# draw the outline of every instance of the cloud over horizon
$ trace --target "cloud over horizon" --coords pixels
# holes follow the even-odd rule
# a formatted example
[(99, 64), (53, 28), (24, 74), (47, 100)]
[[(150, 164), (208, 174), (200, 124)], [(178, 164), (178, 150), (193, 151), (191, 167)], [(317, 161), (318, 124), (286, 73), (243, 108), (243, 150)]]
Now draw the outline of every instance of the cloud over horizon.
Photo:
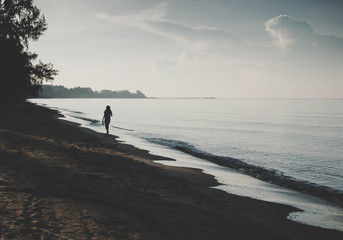
[(266, 30), (270, 35), (277, 45), (278, 45), (282, 48), (288, 48), (297, 45), (304, 45), (321, 48), (322, 47), (328, 48), (343, 47), (343, 39), (332, 35), (322, 35), (315, 32), (310, 24), (304, 21), (299, 21), (287, 15), (281, 15), (276, 17), (272, 18), (265, 22)]
[[(343, 73), (343, 32), (336, 20), (343, 22), (343, 18), (337, 10), (343, 5), (336, 1), (330, 5), (319, 0), (287, 1), (281, 5), (279, 1), (267, 0), (259, 3), (251, 0), (218, 1), (202, 0), (173, 1), (101, 0), (96, 2), (88, 0), (76, 0), (71, 3), (67, 0), (55, 1), (38, 0), (50, 24), (47, 33), (37, 45), (37, 52), (50, 61), (55, 63), (61, 73), (55, 83), (72, 87), (85, 84), (95, 89), (107, 87), (132, 90), (140, 89), (149, 96), (188, 96), (243, 97), (343, 97), (342, 93), (338, 90), (343, 88), (341, 77)], [(54, 9), (67, 9), (67, 11), (58, 11)]]
[(201, 42), (215, 40), (224, 40), (228, 41), (236, 38), (232, 33), (226, 30), (204, 25), (191, 25), (183, 23), (179, 21), (168, 18), (168, 3), (162, 3), (153, 6), (150, 8), (135, 12), (121, 15), (112, 15), (105, 13), (97, 13), (98, 18), (117, 25), (118, 27), (123, 26), (128, 26), (143, 31), (152, 33), (172, 40), (182, 45), (192, 44), (196, 45), (197, 42)]

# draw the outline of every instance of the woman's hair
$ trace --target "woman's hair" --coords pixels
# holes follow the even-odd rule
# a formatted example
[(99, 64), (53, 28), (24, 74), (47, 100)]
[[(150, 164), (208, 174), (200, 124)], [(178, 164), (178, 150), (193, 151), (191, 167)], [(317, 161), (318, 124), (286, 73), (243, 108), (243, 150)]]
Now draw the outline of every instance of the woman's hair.
[(108, 104), (106, 107), (106, 110), (110, 110), (110, 106)]

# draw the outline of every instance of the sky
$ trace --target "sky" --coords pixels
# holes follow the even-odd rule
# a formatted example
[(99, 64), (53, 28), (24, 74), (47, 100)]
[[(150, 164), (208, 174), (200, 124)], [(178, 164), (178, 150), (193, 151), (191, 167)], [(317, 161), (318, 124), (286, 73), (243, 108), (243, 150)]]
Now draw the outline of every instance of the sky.
[(228, 98), (343, 98), (343, 1), (339, 0), (177, 0), (170, 1), (140, 0), (36, 0), (34, 2), (44, 15), (48, 24), (48, 29), (38, 41), (30, 43), (29, 50), (37, 53), (43, 62), (51, 62), (60, 73), (54, 80), (53, 85), (63, 85), (69, 88), (80, 86), (100, 90), (104, 89), (117, 90), (141, 91), (149, 97), (205, 97)]

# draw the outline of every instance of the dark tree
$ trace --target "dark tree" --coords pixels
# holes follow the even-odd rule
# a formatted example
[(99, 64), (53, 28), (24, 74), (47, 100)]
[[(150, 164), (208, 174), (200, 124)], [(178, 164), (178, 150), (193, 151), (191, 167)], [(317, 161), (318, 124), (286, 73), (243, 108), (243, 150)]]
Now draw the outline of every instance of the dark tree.
[(127, 90), (119, 91), (104, 90), (98, 91), (94, 91), (90, 88), (78, 87), (72, 88), (70, 89), (63, 86), (44, 85), (42, 86), (42, 90), (37, 97), (42, 98), (146, 98), (146, 97), (141, 91), (137, 90), (136, 93), (131, 93)]
[(52, 81), (57, 72), (50, 63), (45, 64), (40, 61), (36, 62), (38, 55), (28, 51), (29, 41), (37, 41), (47, 28), (47, 24), (43, 15), (41, 15), (40, 10), (34, 5), (32, 0), (0, 0), (0, 97), (2, 100), (11, 99), (23, 99), (29, 96), (36, 96), (40, 90), (44, 81)]

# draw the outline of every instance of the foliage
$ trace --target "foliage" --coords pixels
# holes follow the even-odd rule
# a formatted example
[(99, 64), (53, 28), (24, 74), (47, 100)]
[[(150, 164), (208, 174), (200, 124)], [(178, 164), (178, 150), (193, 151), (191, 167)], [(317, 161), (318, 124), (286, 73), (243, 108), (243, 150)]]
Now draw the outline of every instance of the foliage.
[(40, 61), (36, 62), (38, 55), (28, 51), (29, 41), (37, 41), (42, 34), (48, 28), (44, 17), (36, 6), (34, 6), (32, 0), (0, 0), (0, 82), (1, 86), (0, 91), (0, 99), (20, 99), (25, 98), (30, 95), (37, 95), (44, 81), (52, 81), (57, 72), (50, 63), (45, 64)]
[(75, 87), (70, 89), (66, 88), (63, 86), (43, 85), (42, 90), (38, 97), (41, 98), (146, 98), (146, 97), (141, 91), (137, 90), (136, 93), (131, 93), (127, 90), (118, 91), (104, 90), (98, 91), (94, 91), (90, 88)]

